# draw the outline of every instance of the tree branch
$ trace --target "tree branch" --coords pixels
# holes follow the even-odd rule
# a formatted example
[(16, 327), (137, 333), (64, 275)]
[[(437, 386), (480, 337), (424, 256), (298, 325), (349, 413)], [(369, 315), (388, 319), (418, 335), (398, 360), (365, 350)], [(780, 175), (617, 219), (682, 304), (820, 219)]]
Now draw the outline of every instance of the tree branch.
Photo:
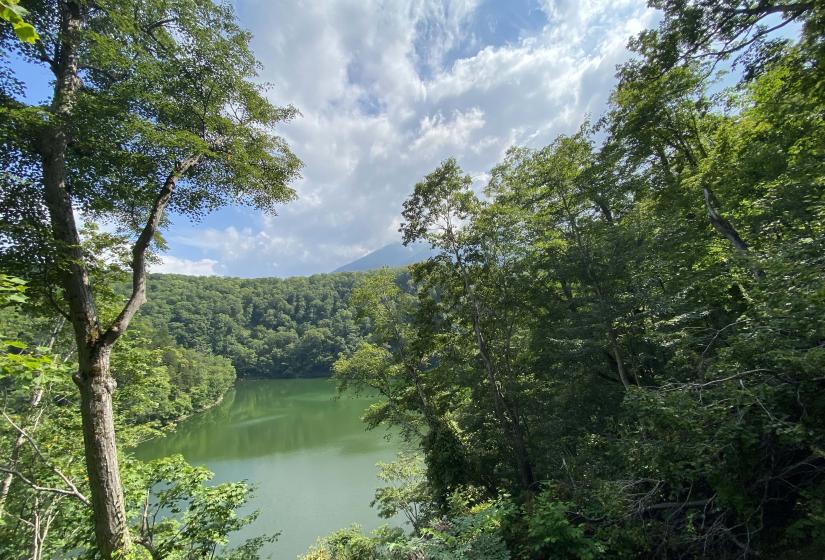
[(87, 498), (75, 489), (73, 490), (68, 490), (57, 488), (40, 486), (23, 475), (20, 471), (0, 466), (0, 471), (15, 476), (34, 490), (40, 492), (45, 492), (74, 497), (79, 500), (88, 507), (90, 503)]
[(25, 438), (38, 456), (71, 490), (56, 489), (38, 486), (34, 482), (29, 480), (15, 469), (8, 469), (4, 467), (0, 467), (3, 472), (9, 473), (19, 477), (24, 482), (36, 490), (41, 491), (45, 491), (72, 496), (78, 499), (87, 506), (90, 506), (90, 502), (76, 487), (66, 475), (62, 473), (59, 469), (50, 463), (32, 437), (12, 420), (4, 410), (2, 414), (6, 420), (19, 434)]
[(780, 29), (793, 22), (793, 18), (784, 21), (772, 27), (760, 31), (748, 39), (738, 43), (736, 42), (745, 32), (741, 33), (729, 41), (725, 43), (721, 50), (715, 51), (711, 51), (690, 57), (693, 59), (712, 57), (720, 59), (746, 48), (755, 43), (760, 39)]
[(162, 188), (157, 197), (144, 227), (137, 239), (132, 249), (132, 292), (127, 302), (116, 319), (99, 340), (99, 346), (104, 347), (111, 346), (127, 328), (133, 317), (146, 300), (146, 253), (157, 230), (164, 211), (174, 191), (179, 178), (199, 162), (201, 155), (196, 154), (176, 163), (173, 170), (166, 179)]
[(727, 238), (736, 249), (744, 253), (748, 252), (748, 245), (741, 237), (731, 223), (721, 215), (715, 203), (717, 198), (707, 186), (703, 190), (705, 203), (709, 220), (715, 229), (726, 238)]
[(164, 18), (153, 23), (142, 27), (142, 29), (145, 33), (150, 34), (153, 30), (157, 28), (176, 21), (178, 19), (175, 17)]
[(650, 511), (663, 510), (669, 510), (680, 509), (688, 507), (704, 507), (713, 500), (711, 499), (703, 499), (701, 500), (697, 500), (681, 502), (667, 502), (654, 504), (644, 507), (641, 511), (642, 514)]
[(778, 13), (785, 14), (790, 14), (792, 18), (798, 17), (805, 12), (813, 9), (815, 3), (809, 2), (802, 2), (804, 3), (767, 6), (758, 6), (753, 8), (731, 9), (731, 13), (739, 15), (753, 15), (758, 16)]

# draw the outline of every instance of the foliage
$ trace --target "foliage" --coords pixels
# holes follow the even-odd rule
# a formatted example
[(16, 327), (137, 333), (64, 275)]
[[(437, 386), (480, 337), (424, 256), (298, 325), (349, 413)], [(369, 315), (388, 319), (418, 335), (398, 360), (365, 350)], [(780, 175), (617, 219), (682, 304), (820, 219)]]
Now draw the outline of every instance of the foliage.
[(34, 43), (40, 38), (33, 26), (25, 21), (28, 11), (19, 4), (19, 0), (0, 0), (0, 18), (11, 24), (16, 37), (21, 41), (28, 43)]
[[(512, 555), (523, 558), (748, 558), (770, 555), (804, 559), (823, 547), (822, 485), (825, 481), (823, 377), (825, 230), (822, 40), (822, 10), (817, 4), (802, 2), (689, 2), (651, 2), (664, 11), (660, 26), (630, 41), (637, 56), (620, 68), (608, 112), (602, 119), (539, 149), (513, 148), (493, 171), (482, 200), (454, 159), (447, 160), (415, 186), (403, 209), (405, 241), (428, 239), (438, 254), (412, 269), (410, 283), (416, 295), (402, 298), (391, 282), (364, 281), (354, 300), (376, 323), (368, 341), (339, 359), (334, 368), (343, 386), (363, 384), (382, 389), (384, 400), (367, 413), (368, 422), (404, 426), (425, 457), (429, 508), (454, 529), (464, 514), (453, 507), (450, 496), (472, 494), (476, 503), (509, 502), (501, 531)], [(719, 91), (717, 67), (742, 68), (738, 85)], [(771, 35), (770, 17), (777, 27), (802, 22), (798, 41)], [(415, 526), (405, 546), (433, 533), (433, 522)], [(385, 558), (380, 537), (369, 538), (372, 553)], [(424, 359), (408, 362), (409, 348)], [(389, 501), (402, 493), (386, 490)]]
[[(112, 373), (122, 392), (115, 393), (115, 410), (120, 417), (129, 419), (128, 434), (132, 443), (157, 435), (158, 430), (192, 414), (202, 411), (218, 403), (235, 380), (235, 371), (228, 359), (172, 345), (166, 345), (153, 341), (146, 333), (151, 331), (145, 326), (137, 324), (123, 337), (112, 357)], [(126, 440), (127, 433), (122, 433), (121, 438)]]
[(543, 493), (536, 497), (534, 502), (525, 507), (525, 515), (527, 526), (527, 535), (526, 542), (533, 556), (563, 559), (567, 558), (579, 560), (587, 560), (598, 558), (603, 551), (602, 547), (587, 537), (585, 530), (581, 525), (572, 523), (569, 518), (570, 504), (557, 501), (548, 493)]
[[(97, 558), (82, 451), (83, 447), (75, 386), (71, 383), (72, 358), (59, 353), (71, 345), (61, 341), (63, 322), (59, 320), (49, 342), (35, 347), (20, 339), (36, 339), (43, 336), (29, 320), (26, 331), (0, 333), (5, 348), (0, 357), (0, 387), (4, 393), (0, 429), (0, 541), (4, 544), (0, 559), (17, 559), (26, 551), (34, 559), (61, 557), (69, 549), (75, 558)], [(188, 466), (181, 457), (170, 457), (145, 464), (130, 458), (122, 462), (129, 501), (130, 522), (145, 545), (130, 552), (132, 558), (202, 558), (205, 552), (223, 558), (256, 559), (258, 548), (275, 537), (259, 537), (230, 550), (226, 545), (228, 536), (254, 520), (255, 515), (238, 516), (236, 512), (249, 498), (250, 490), (245, 483), (208, 484), (212, 475), (205, 468)], [(112, 361), (113, 371), (121, 387), (115, 408), (120, 444), (131, 445), (157, 433), (160, 425), (214, 403), (235, 378), (229, 361), (176, 347), (155, 348), (137, 328), (119, 344)], [(21, 326), (14, 312), (27, 302), (25, 282), (5, 275), (0, 278), (0, 304), (4, 328)]]
[(338, 531), (320, 540), (306, 555), (302, 556), (302, 560), (401, 560), (414, 559), (437, 560), (509, 560), (510, 556), (502, 536), (502, 520), (508, 509), (506, 503), (485, 502), (471, 505), (465, 503), (453, 510), (451, 518), (436, 519), (420, 530), (420, 536), (407, 536), (399, 529), (382, 528), (367, 536), (356, 526)]
[(381, 481), (391, 485), (380, 487), (376, 490), (374, 499), (371, 505), (377, 509), (379, 515), (383, 518), (390, 519), (402, 513), (406, 522), (417, 532), (432, 515), (432, 511), (427, 508), (432, 502), (427, 483), (423, 461), (420, 456), (399, 453), (396, 461), (389, 463), (378, 462), (378, 477)]
[[(135, 480), (129, 482), (143, 491), (136, 493), (133, 509), (136, 513), (137, 541), (153, 559), (192, 560), (199, 558), (257, 558), (256, 551), (262, 545), (276, 537), (257, 538), (234, 549), (227, 549), (228, 535), (256, 520), (257, 511), (241, 517), (235, 512), (249, 500), (250, 488), (244, 483), (229, 483), (207, 485), (213, 475), (206, 468), (189, 466), (181, 456), (172, 456), (136, 466), (130, 474)], [(132, 555), (139, 559), (141, 552), (135, 551)]]
[(140, 314), (155, 338), (187, 348), (229, 358), (240, 377), (312, 377), (328, 375), (331, 366), (338, 354), (355, 348), (369, 330), (369, 323), (356, 317), (348, 305), (350, 292), (362, 273), (338, 273), (311, 277), (248, 279), (151, 275), (148, 300)]

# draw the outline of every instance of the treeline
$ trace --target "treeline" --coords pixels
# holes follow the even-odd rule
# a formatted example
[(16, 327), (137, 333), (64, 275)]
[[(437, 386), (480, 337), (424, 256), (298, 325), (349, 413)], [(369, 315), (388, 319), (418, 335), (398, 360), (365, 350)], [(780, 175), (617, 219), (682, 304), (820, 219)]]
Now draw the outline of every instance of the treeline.
[(150, 275), (147, 300), (139, 315), (157, 337), (166, 337), (183, 347), (229, 358), (241, 377), (307, 377), (328, 375), (332, 364), (339, 353), (353, 350), (369, 331), (369, 320), (358, 318), (348, 303), (353, 286), (364, 273), (335, 273), (305, 277), (248, 279), (167, 275)]
[[(367, 536), (348, 528), (320, 541), (307, 559), (471, 558), (814, 558), (825, 550), (825, 162), (824, 10), (820, 4), (785, 2), (656, 2), (664, 11), (660, 27), (630, 41), (636, 57), (621, 67), (606, 117), (539, 149), (513, 148), (493, 170), (482, 200), (454, 159), (446, 161), (416, 185), (403, 210), (404, 242), (430, 241), (440, 254), (412, 269), (415, 295), (400, 289), (391, 273), (366, 278), (352, 299), (376, 324), (371, 337), (333, 366), (343, 388), (369, 388), (385, 398), (366, 413), (369, 423), (397, 425), (424, 458), (404, 458), (389, 470), (392, 484), (375, 495), (384, 515), (406, 514), (413, 533), (386, 529)], [(771, 35), (763, 24), (769, 16), (773, 24), (802, 23), (797, 41)], [(721, 90), (717, 69), (732, 66), (742, 79)]]

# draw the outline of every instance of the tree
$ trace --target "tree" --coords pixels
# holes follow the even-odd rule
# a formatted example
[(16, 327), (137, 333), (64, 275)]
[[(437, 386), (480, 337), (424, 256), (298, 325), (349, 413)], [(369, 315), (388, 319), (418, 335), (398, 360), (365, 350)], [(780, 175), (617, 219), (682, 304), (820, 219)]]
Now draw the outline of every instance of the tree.
[[(433, 347), (413, 324), (415, 309), (415, 297), (411, 294), (403, 292), (397, 283), (397, 274), (387, 268), (364, 277), (354, 290), (349, 302), (361, 315), (370, 319), (372, 325), (371, 342), (364, 341), (349, 355), (342, 356), (334, 363), (333, 372), (339, 380), (339, 389), (345, 390), (351, 386), (357, 389), (363, 386), (379, 391), (388, 401), (391, 406), (386, 412), (397, 414), (402, 408), (394, 401), (403, 400), (412, 400), (407, 406), (414, 408), (430, 427), (436, 421), (437, 413), (428, 396), (423, 377), (431, 367), (434, 357)], [(401, 415), (394, 420), (410, 437), (423, 435), (417, 423)]]
[(483, 330), (484, 315), (490, 313), (490, 309), (484, 310), (476, 293), (477, 289), (471, 277), (468, 260), (474, 248), (466, 232), (462, 230), (462, 225), (475, 217), (480, 209), (480, 203), (470, 188), (472, 181), (470, 177), (463, 174), (454, 159), (448, 159), (416, 185), (412, 194), (404, 203), (402, 215), (405, 220), (400, 229), (405, 244), (425, 239), (442, 252), (441, 260), (451, 260), (458, 275), (463, 295), (468, 304), (467, 308), (478, 354), (483, 366), (490, 392), (493, 397), (495, 416), (506, 437), (507, 444), (511, 447), (522, 487), (526, 491), (532, 490), (536, 483), (527, 443), (527, 437), (523, 421), (513, 401), (506, 396), (499, 360), (491, 353), (487, 334)]
[(755, 47), (764, 47), (773, 39), (771, 34), (794, 22), (805, 22), (817, 9), (816, 2), (785, 0), (659, 0), (649, 0), (649, 6), (662, 10), (663, 15), (658, 29), (645, 31), (631, 41), (631, 48), (642, 53), (651, 69), (666, 70), (680, 64), (689, 64), (698, 60), (709, 60), (717, 62), (734, 56), (742, 57)]
[[(385, 313), (374, 332), (416, 332), (412, 326), (433, 328), (436, 366), (423, 371), (425, 395), (448, 415), (477, 473), (449, 488), (448, 504), (464, 498), (471, 508), (496, 499), (504, 501), (506, 514), (498, 520), (510, 555), (517, 558), (698, 558), (817, 557), (825, 545), (825, 433), (821, 420), (825, 411), (825, 291), (825, 158), (823, 14), (820, 4), (789, 0), (741, 1), (650, 1), (665, 10), (659, 28), (631, 42), (639, 56), (619, 68), (619, 81), (604, 119), (538, 149), (513, 148), (492, 172), (483, 203), (472, 194), (471, 182), (450, 159), (416, 185), (403, 210), (405, 240), (428, 239), (441, 253), (413, 269), (410, 278), (419, 297), (414, 323), (402, 314)], [(454, 546), (463, 540), (450, 530), (467, 522), (460, 510), (439, 507), (444, 518), (421, 524), (411, 538), (389, 530), (367, 537), (349, 529), (322, 540), (308, 558), (444, 554), (437, 537), (448, 534)], [(413, 377), (397, 374), (406, 348), (395, 344), (364, 346), (345, 364), (353, 378), (394, 383), (379, 406), (399, 417), (421, 414)], [(438, 499), (441, 476), (454, 464), (451, 445), (423, 445), (428, 468), (423, 488), (386, 488), (378, 496), (378, 504), (388, 513), (427, 493)], [(542, 492), (523, 492), (510, 501), (502, 495), (521, 485), (514, 434), (515, 418), (524, 426), (530, 462)], [(715, 63), (746, 62), (739, 83), (719, 91)], [(797, 21), (804, 25), (799, 42), (771, 36), (771, 28)], [(417, 548), (419, 534), (432, 544)], [(379, 302), (386, 291), (372, 290)]]
[[(69, 308), (62, 311), (74, 329), (79, 366), (74, 378), (80, 391), (85, 450), (98, 547), (105, 559), (130, 545), (114, 435), (112, 396), (115, 386), (108, 367), (112, 348), (146, 299), (146, 256), (164, 223), (167, 209), (191, 217), (230, 202), (243, 202), (268, 211), (295, 196), (287, 184), (297, 176), (300, 163), (282, 140), (270, 132), (273, 126), (296, 115), (295, 109), (274, 107), (266, 98), (264, 88), (254, 83), (257, 63), (249, 48), (250, 35), (237, 26), (231, 9), (205, 0), (135, 2), (124, 0), (100, 5), (72, 0), (39, 4), (30, 14), (41, 35), (41, 43), (20, 50), (30, 61), (46, 65), (54, 74), (54, 89), (49, 107), (26, 106), (11, 99), (3, 102), (4, 157), (16, 160), (15, 174), (3, 174), (3, 189), (35, 189), (46, 219), (48, 235), (38, 237), (41, 258), (26, 265), (34, 278), (47, 278), (41, 292), (48, 295), (56, 284)], [(114, 318), (101, 317), (97, 308), (95, 290), (75, 218), (75, 208), (87, 219), (107, 219), (135, 235), (131, 250), (132, 285), (128, 299)], [(13, 259), (22, 239), (5, 256)], [(30, 230), (42, 232), (34, 216)]]

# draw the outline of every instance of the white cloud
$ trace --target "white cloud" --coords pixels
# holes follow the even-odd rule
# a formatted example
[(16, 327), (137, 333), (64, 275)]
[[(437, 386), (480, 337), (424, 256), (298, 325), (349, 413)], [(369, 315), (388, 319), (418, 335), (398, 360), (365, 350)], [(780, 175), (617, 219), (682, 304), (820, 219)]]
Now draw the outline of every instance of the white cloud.
[(425, 115), (420, 122), (418, 137), (413, 141), (410, 147), (413, 152), (420, 152), (430, 156), (451, 149), (461, 149), (470, 139), (472, 133), (485, 125), (484, 114), (479, 108), (475, 107), (466, 111), (455, 110), (452, 118), (447, 119), (439, 112), (434, 115)]
[(163, 255), (160, 263), (150, 266), (150, 271), (158, 273), (180, 274), (198, 276), (208, 276), (221, 275), (216, 269), (219, 263), (215, 260), (206, 258), (198, 260), (192, 260), (175, 257), (171, 255)]
[(254, 34), (253, 47), (264, 66), (261, 79), (274, 83), (273, 102), (295, 104), (304, 116), (279, 129), (305, 163), (304, 178), (296, 186), (300, 199), (282, 209), (278, 218), (252, 217), (244, 224), (212, 226), (171, 237), (173, 249), (181, 245), (201, 257), (219, 260), (229, 274), (246, 276), (303, 274), (330, 270), (368, 251), (399, 239), (397, 227), (401, 204), (415, 183), (447, 157), (454, 157), (473, 177), (483, 177), (511, 145), (541, 146), (558, 134), (574, 132), (588, 113), (598, 117), (614, 84), (615, 66), (626, 59), (626, 40), (652, 22), (654, 13), (646, 8), (644, 0), (541, 0), (546, 20), (510, 40), (481, 44), (474, 16), (495, 3), (490, 0), (335, 0), (305, 3), (282, 0), (249, 0), (236, 2), (240, 19)]

